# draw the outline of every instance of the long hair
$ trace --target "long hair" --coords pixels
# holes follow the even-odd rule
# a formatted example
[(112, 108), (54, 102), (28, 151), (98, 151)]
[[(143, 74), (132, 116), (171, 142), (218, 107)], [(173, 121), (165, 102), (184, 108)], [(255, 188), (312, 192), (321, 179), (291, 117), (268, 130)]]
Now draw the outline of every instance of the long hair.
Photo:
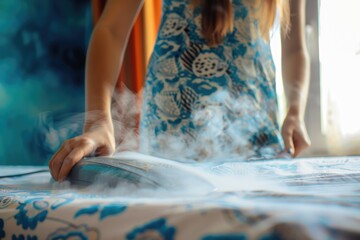
[[(202, 5), (202, 19), (201, 21), (202, 33), (210, 45), (217, 45), (221, 43), (225, 35), (233, 31), (234, 21), (234, 11), (232, 3), (232, 0), (193, 0), (194, 3)], [(277, 12), (279, 9), (282, 32), (286, 34), (290, 27), (290, 17), (289, 0), (254, 0), (254, 7), (258, 21), (261, 36), (265, 39), (269, 41), (269, 31), (274, 23)]]

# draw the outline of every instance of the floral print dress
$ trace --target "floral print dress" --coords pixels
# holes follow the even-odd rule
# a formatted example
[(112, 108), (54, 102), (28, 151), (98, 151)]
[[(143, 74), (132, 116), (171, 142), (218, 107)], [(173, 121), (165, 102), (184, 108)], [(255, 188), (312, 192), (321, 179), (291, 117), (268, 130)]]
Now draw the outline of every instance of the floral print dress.
[(234, 30), (226, 36), (221, 44), (216, 46), (209, 46), (201, 33), (201, 6), (191, 6), (191, 0), (163, 0), (163, 15), (155, 46), (149, 63), (143, 96), (143, 104), (140, 128), (140, 152), (176, 160), (183, 160), (190, 159), (197, 160), (220, 159), (236, 157), (251, 158), (274, 156), (281, 152), (284, 148), (277, 118), (277, 104), (275, 80), (275, 69), (269, 44), (260, 36), (252, 0), (233, 0), (234, 10)]

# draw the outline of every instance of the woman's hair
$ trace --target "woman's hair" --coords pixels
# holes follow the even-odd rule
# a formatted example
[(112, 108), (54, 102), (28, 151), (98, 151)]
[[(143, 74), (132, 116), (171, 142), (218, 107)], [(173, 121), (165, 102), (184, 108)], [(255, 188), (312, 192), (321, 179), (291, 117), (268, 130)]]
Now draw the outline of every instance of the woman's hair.
[[(226, 34), (233, 31), (234, 19), (232, 0), (193, 0), (196, 4), (200, 4), (202, 7), (202, 32), (204, 36), (208, 41), (210, 45), (216, 45), (221, 43)], [(284, 33), (288, 32), (290, 25), (290, 17), (289, 0), (253, 0), (257, 18), (258, 20), (260, 32), (263, 38), (269, 41), (269, 31), (274, 23), (277, 11), (279, 10), (282, 29)]]

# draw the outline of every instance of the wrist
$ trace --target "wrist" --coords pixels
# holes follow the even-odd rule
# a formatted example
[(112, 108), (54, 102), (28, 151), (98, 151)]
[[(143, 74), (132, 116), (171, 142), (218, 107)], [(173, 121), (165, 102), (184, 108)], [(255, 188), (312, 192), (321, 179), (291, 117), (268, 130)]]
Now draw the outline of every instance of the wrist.
[(291, 116), (295, 118), (302, 119), (304, 118), (304, 113), (305, 111), (298, 105), (290, 105), (288, 109), (287, 114), (289, 116)]
[(109, 130), (113, 131), (113, 124), (111, 116), (111, 115), (112, 114), (107, 111), (94, 110), (92, 111), (87, 111), (86, 113), (84, 127), (84, 132), (86, 132), (95, 128), (101, 127), (104, 128), (109, 128)]

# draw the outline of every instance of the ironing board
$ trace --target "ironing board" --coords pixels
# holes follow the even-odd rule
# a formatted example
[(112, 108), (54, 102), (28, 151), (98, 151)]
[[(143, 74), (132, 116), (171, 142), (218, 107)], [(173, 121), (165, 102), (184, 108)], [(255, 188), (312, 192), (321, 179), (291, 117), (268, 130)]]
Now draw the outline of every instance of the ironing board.
[[(45, 172), (14, 178), (0, 179), (0, 239), (203, 239), (207, 240), (218, 239), (360, 239), (360, 157), (348, 157), (308, 158), (292, 160), (270, 160), (266, 161), (214, 163), (198, 166), (227, 181), (227, 177), (233, 175), (239, 176), (239, 188), (235, 191), (231, 188), (205, 194), (195, 194), (173, 195), (169, 192), (139, 192), (135, 189), (128, 190), (104, 191), (104, 189), (74, 189), (66, 182), (60, 184), (52, 182), (49, 173)], [(0, 175), (14, 174), (47, 169), (43, 167), (19, 166), (0, 166)]]

